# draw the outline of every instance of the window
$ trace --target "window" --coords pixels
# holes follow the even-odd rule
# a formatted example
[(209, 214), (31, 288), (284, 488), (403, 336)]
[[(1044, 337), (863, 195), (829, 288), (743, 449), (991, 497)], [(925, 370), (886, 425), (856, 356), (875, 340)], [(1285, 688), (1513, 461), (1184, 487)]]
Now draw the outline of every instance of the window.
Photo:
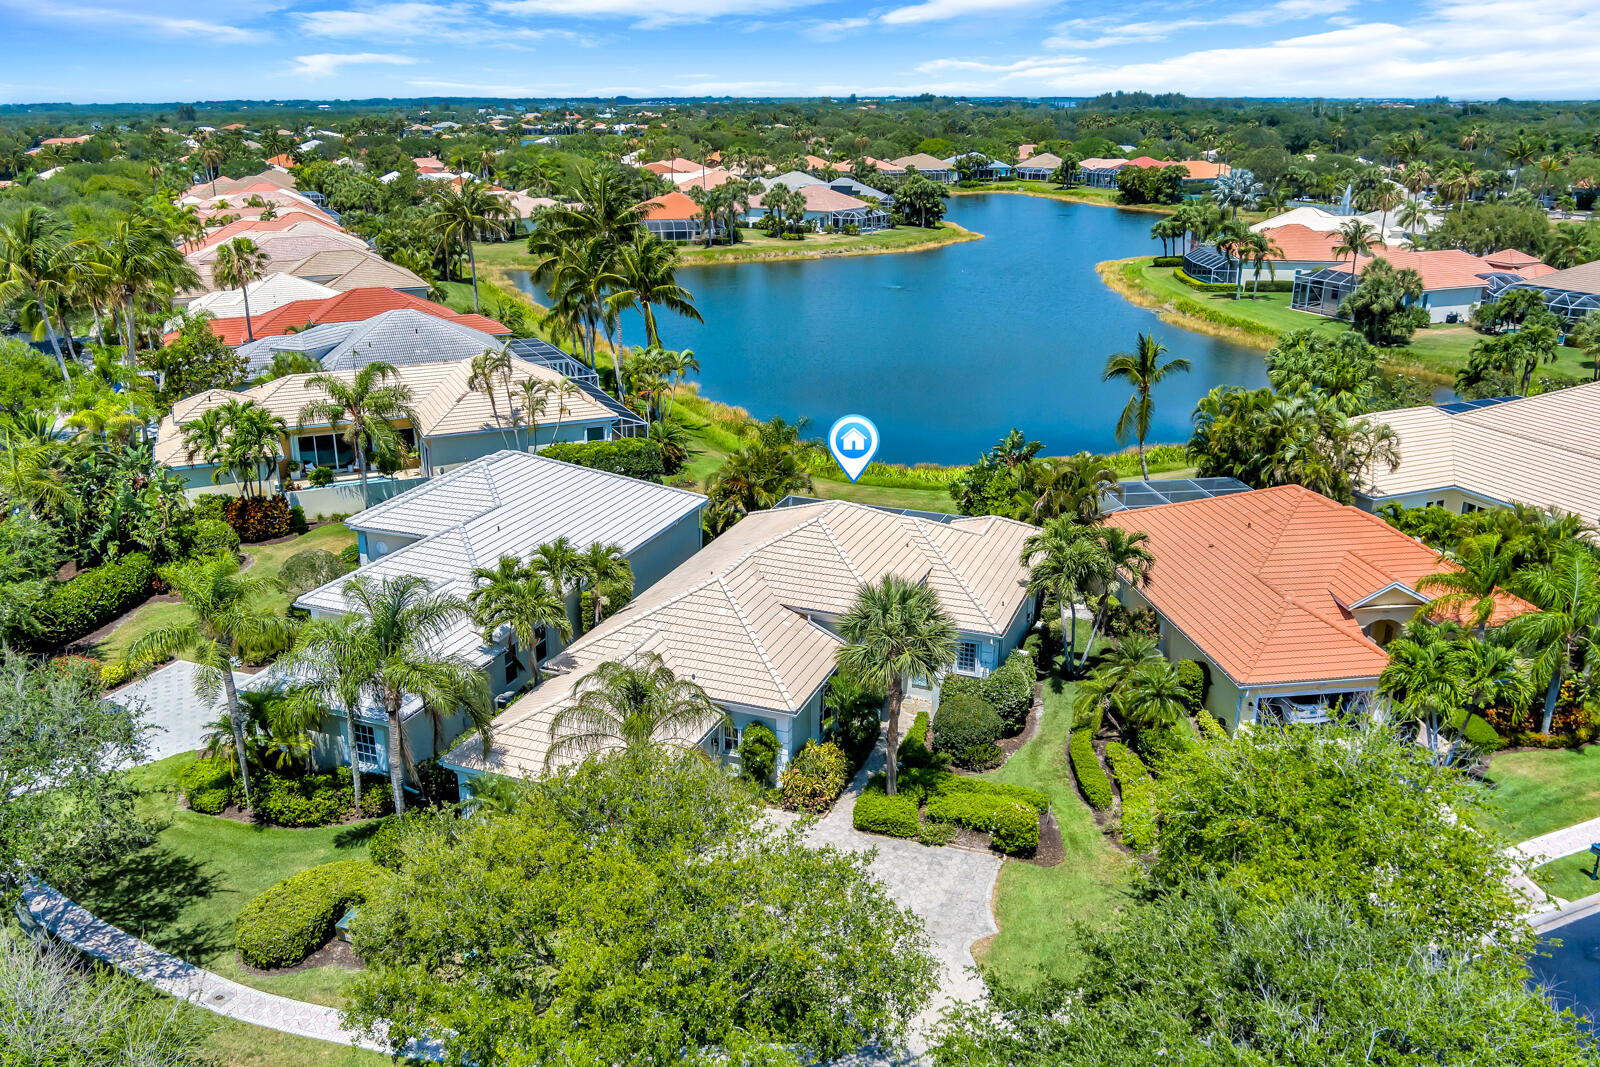
[(1434, 500), (1426, 501), (1423, 506), (1426, 507), (1440, 507), (1442, 508), (1446, 506), (1446, 501), (1443, 499)]
[(1469, 502), (1463, 502), (1461, 509), (1461, 515), (1469, 514), (1485, 510), (1483, 507)]
[(957, 649), (956, 668), (958, 672), (968, 674), (975, 673), (977, 669), (977, 657), (978, 653), (977, 644), (970, 642), (961, 642)]
[(507, 683), (515, 681), (523, 670), (518, 658), (518, 647), (514, 639), (508, 646), (503, 656), (503, 665)]
[(324, 466), (332, 468), (352, 466), (355, 462), (354, 452), (350, 445), (339, 435), (329, 433), (300, 435), (296, 440), (296, 451), (299, 459), (309, 466)]
[(534, 663), (542, 663), (548, 655), (548, 649), (547, 632), (545, 627), (541, 626), (536, 630), (537, 640), (537, 644), (534, 653)]
[(605, 440), (605, 427), (601, 426), (590, 426), (585, 428), (585, 442), (599, 442)]
[(356, 763), (360, 766), (378, 766), (379, 759), (378, 748), (374, 730), (370, 725), (362, 723), (355, 723), (353, 729)]

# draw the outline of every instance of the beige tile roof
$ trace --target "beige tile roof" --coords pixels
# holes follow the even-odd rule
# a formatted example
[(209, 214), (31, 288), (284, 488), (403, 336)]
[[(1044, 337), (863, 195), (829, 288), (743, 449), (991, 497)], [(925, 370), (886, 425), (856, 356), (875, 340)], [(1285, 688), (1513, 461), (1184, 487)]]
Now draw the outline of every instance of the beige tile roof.
[(940, 171), (945, 171), (950, 169), (949, 165), (943, 160), (926, 153), (916, 153), (891, 160), (891, 165), (897, 168), (915, 167), (919, 172)]
[(997, 636), (1004, 633), (1026, 600), (1026, 572), (1017, 559), (1032, 526), (992, 516), (944, 524), (841, 501), (827, 501), (752, 514), (551, 661), (550, 667), (563, 673), (511, 706), (494, 724), (494, 748), (485, 760), (479, 742), (470, 738), (448, 756), (451, 766), (519, 776), (541, 773), (554, 717), (569, 700), (575, 679), (603, 663), (651, 650), (680, 676), (697, 682), (716, 702), (790, 713), (802, 708), (832, 671), (840, 639), (812, 617), (831, 619), (848, 611), (860, 587), (891, 573), (931, 586), (961, 631)]
[(1600, 443), (1594, 430), (1600, 427), (1600, 383), (1592, 383), (1452, 414), (1429, 406), (1380, 413), (1373, 415), (1398, 433), (1401, 464), (1395, 471), (1380, 470), (1370, 475), (1364, 492), (1382, 498), (1453, 486), (1506, 503), (1517, 502), (1575, 513), (1590, 522), (1600, 522)]

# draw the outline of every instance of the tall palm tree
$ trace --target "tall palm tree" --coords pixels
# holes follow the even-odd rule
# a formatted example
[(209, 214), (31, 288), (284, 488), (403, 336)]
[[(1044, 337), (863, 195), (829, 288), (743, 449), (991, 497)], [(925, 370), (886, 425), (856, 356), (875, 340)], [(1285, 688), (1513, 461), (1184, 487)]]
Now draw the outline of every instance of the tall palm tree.
[(1466, 639), (1456, 645), (1456, 663), (1463, 699), (1468, 707), (1480, 713), (1492, 707), (1504, 707), (1512, 711), (1513, 721), (1519, 721), (1533, 695), (1531, 687), (1513, 649), (1479, 639)]
[(512, 556), (502, 556), (494, 568), (476, 567), (472, 575), (474, 587), (468, 598), (472, 620), (481, 628), (484, 643), (492, 642), (500, 627), (509, 627), (520, 647), (526, 650), (535, 685), (542, 683), (542, 671), (538, 656), (539, 632), (546, 627), (555, 627), (564, 641), (571, 640), (572, 628), (564, 598), (546, 580), (542, 572)]
[(1505, 145), (1504, 154), (1507, 161), (1515, 170), (1512, 192), (1517, 190), (1523, 168), (1535, 161), (1545, 146), (1542, 138), (1519, 129), (1513, 139)]
[(1074, 666), (1076, 649), (1075, 603), (1084, 596), (1086, 590), (1111, 568), (1109, 557), (1090, 527), (1063, 517), (1047, 519), (1038, 533), (1031, 534), (1024, 542), (1019, 562), (1029, 570), (1027, 589), (1033, 595), (1050, 594), (1056, 596), (1065, 649), (1065, 662), (1069, 669)]
[(638, 230), (632, 241), (619, 249), (615, 269), (621, 284), (608, 300), (614, 311), (636, 308), (643, 319), (648, 347), (660, 347), (660, 337), (654, 307), (659, 306), (698, 322), (705, 321), (693, 303), (693, 293), (676, 283), (675, 272), (677, 252), (672, 246), (643, 230)]
[(1574, 545), (1563, 548), (1551, 563), (1528, 568), (1519, 575), (1513, 590), (1540, 609), (1512, 620), (1509, 631), (1518, 644), (1533, 655), (1536, 676), (1547, 679), (1541, 733), (1549, 733), (1562, 682), (1581, 653), (1592, 652), (1600, 643), (1596, 625), (1600, 612), (1600, 565), (1587, 547)]
[(1464, 611), (1468, 622), (1482, 638), (1497, 605), (1496, 594), (1512, 582), (1520, 563), (1518, 553), (1497, 533), (1489, 532), (1464, 540), (1454, 553), (1452, 566), (1437, 573), (1423, 576), (1418, 582), (1418, 590), (1439, 592), (1429, 605), (1431, 610)]
[(1142, 477), (1149, 478), (1145, 446), (1153, 415), (1152, 390), (1171, 374), (1188, 372), (1193, 364), (1187, 358), (1179, 357), (1163, 362), (1162, 358), (1167, 352), (1167, 348), (1152, 336), (1140, 332), (1133, 351), (1114, 354), (1107, 359), (1102, 380), (1122, 379), (1132, 386), (1133, 394), (1118, 418), (1115, 429), (1118, 443), (1127, 441), (1130, 434), (1136, 436)]
[(552, 302), (550, 314), (564, 335), (580, 340), (586, 364), (592, 368), (596, 366), (596, 351), (602, 326), (609, 333), (617, 313), (609, 303), (609, 296), (625, 283), (616, 271), (616, 246), (603, 236), (566, 241), (543, 253), (533, 266), (533, 276), (548, 284)]
[[(1253, 298), (1259, 297), (1259, 278), (1263, 268), (1267, 269), (1270, 278), (1275, 280), (1275, 263), (1283, 257), (1282, 248), (1266, 233), (1250, 232), (1242, 241), (1239, 249), (1241, 256), (1241, 269), (1244, 261), (1248, 260), (1253, 268)], [(1243, 269), (1240, 270), (1236, 299), (1242, 298)]]
[(343, 584), (342, 593), (349, 608), (347, 627), (336, 636), (351, 647), (340, 655), (354, 668), (352, 673), (362, 687), (376, 693), (387, 722), (387, 746), (390, 782), (397, 815), (405, 811), (404, 779), (413, 762), (401, 712), (409, 696), (420, 699), (433, 720), (437, 745), (440, 717), (458, 708), (466, 713), (472, 728), (479, 732), (485, 755), (490, 750), (493, 710), (485, 674), (460, 657), (439, 654), (433, 643), (467, 611), (458, 599), (429, 592), (427, 580), (413, 575), (392, 576), (379, 582), (359, 574)]
[(664, 743), (691, 746), (698, 743), (718, 722), (727, 722), (727, 717), (697, 683), (677, 677), (657, 653), (646, 653), (627, 660), (602, 663), (576, 684), (573, 702), (558, 712), (551, 725), (552, 742), (546, 757), (547, 770), (573, 758), (581, 760), (594, 755), (620, 751), (634, 756)]
[(907, 685), (918, 677), (934, 683), (956, 660), (957, 632), (952, 619), (943, 609), (935, 590), (888, 573), (876, 585), (862, 585), (851, 608), (838, 619), (838, 633), (847, 643), (835, 652), (839, 667), (875, 689), (888, 693), (886, 793), (896, 795), (900, 715)]
[(57, 293), (62, 282), (61, 255), (66, 244), (64, 225), (47, 210), (35, 204), (24, 204), (0, 229), (0, 300), (8, 301), (24, 296), (31, 296), (38, 309), (64, 381), (71, 381), (58, 335), (47, 305)]
[(1084, 590), (1086, 596), (1095, 598), (1090, 636), (1082, 651), (1078, 665), (1080, 670), (1087, 661), (1096, 639), (1109, 616), (1110, 606), (1125, 580), (1141, 587), (1149, 584), (1155, 560), (1148, 546), (1148, 535), (1141, 531), (1130, 532), (1116, 526), (1100, 526), (1093, 529), (1110, 567), (1089, 572)]
[(568, 195), (569, 203), (560, 205), (545, 213), (529, 242), (530, 251), (537, 255), (547, 255), (561, 245), (598, 238), (614, 248), (631, 243), (634, 233), (641, 228), (646, 210), (638, 203), (630, 182), (619, 166), (607, 164), (580, 167)]
[[(564, 535), (536, 547), (531, 563), (532, 567), (548, 581), (557, 595), (561, 597), (564, 605), (569, 592), (581, 604), (579, 593), (584, 576), (582, 555)], [(578, 617), (581, 625), (581, 609)]]
[(470, 269), (475, 313), (479, 312), (479, 295), (473, 242), (481, 235), (503, 236), (507, 231), (506, 220), (509, 210), (504, 200), (494, 194), (483, 183), (473, 180), (463, 180), (457, 189), (452, 183), (442, 183), (443, 187), (435, 192), (428, 224), (442, 250), (458, 245), (466, 252)]
[(1133, 671), (1119, 690), (1117, 696), (1118, 710), (1123, 719), (1142, 731), (1165, 729), (1175, 725), (1187, 715), (1186, 689), (1173, 665), (1159, 656)]
[(606, 606), (615, 607), (631, 598), (634, 590), (634, 574), (629, 560), (619, 545), (594, 542), (581, 554), (581, 570), (592, 599), (592, 626), (600, 625)]
[(142, 212), (121, 217), (113, 226), (110, 234), (98, 243), (99, 261), (105, 270), (110, 300), (122, 316), (125, 335), (125, 360), (130, 367), (137, 364), (137, 311), (139, 303), (154, 294), (198, 286), (200, 279), (159, 220)]
[(361, 621), (349, 615), (332, 618), (317, 618), (309, 621), (300, 629), (294, 647), (277, 661), (280, 674), (295, 679), (286, 689), (286, 695), (293, 699), (318, 702), (324, 706), (338, 705), (344, 711), (346, 747), (349, 755), (354, 808), (360, 811), (362, 785), (355, 738), (355, 724), (363, 705), (362, 688), (367, 678), (361, 660), (361, 646), (356, 629)]
[(248, 340), (253, 341), (253, 330), (248, 295), (248, 286), (264, 277), (269, 260), (267, 256), (253, 240), (240, 236), (224, 244), (218, 250), (212, 269), (213, 279), (224, 288), (236, 288), (240, 290), (243, 300)]
[(510, 404), (509, 383), (512, 366), (512, 357), (508, 348), (486, 350), (472, 358), (469, 365), (470, 370), (466, 383), (468, 390), (484, 393), (490, 401), (492, 414), (497, 425), (501, 425), (495, 391), (497, 386), (507, 387), (507, 400)]
[(127, 656), (134, 665), (157, 663), (187, 651), (201, 667), (195, 679), (196, 695), (207, 702), (215, 699), (219, 691), (223, 692), (234, 735), (239, 773), (247, 808), (253, 804), (246, 751), (245, 721), (232, 671), (232, 659), (245, 647), (280, 642), (289, 636), (289, 624), (269, 599), (270, 579), (240, 573), (237, 560), (221, 555), (161, 568), (162, 579), (181, 597), (183, 610), (179, 619), (135, 639)]
[[(664, 413), (664, 418), (670, 418), (675, 404), (675, 396), (678, 385), (691, 373), (696, 373), (701, 369), (697, 358), (691, 349), (677, 350), (662, 350), (660, 354), (661, 368), (667, 375), (670, 383), (667, 409)], [(1596, 317), (1596, 323), (1600, 325), (1600, 317)]]
[(364, 507), (370, 507), (367, 456), (368, 450), (387, 451), (398, 449), (402, 442), (393, 421), (405, 419), (415, 426), (418, 420), (413, 408), (410, 387), (399, 381), (399, 372), (390, 364), (378, 360), (360, 369), (349, 382), (332, 373), (314, 375), (306, 380), (306, 388), (322, 391), (326, 399), (308, 401), (298, 414), (298, 425), (328, 425), (352, 447), (357, 461)]
[(1340, 225), (1337, 231), (1339, 239), (1333, 250), (1334, 255), (1341, 258), (1345, 255), (1351, 256), (1351, 273), (1356, 274), (1356, 261), (1359, 256), (1369, 254), (1375, 241), (1379, 240), (1379, 236), (1371, 225), (1359, 219), (1352, 219)]

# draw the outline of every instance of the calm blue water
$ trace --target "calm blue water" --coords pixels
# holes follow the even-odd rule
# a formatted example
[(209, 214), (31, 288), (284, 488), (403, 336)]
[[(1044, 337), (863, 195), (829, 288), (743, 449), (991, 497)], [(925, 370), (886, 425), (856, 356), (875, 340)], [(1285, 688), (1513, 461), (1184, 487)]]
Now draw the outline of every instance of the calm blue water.
[[(1101, 282), (1093, 268), (1098, 261), (1148, 253), (1155, 247), (1148, 233), (1155, 216), (1015, 195), (997, 194), (952, 199), (948, 218), (985, 235), (985, 239), (921, 253), (691, 268), (678, 272), (707, 322), (702, 325), (668, 315), (660, 320), (664, 345), (695, 350), (703, 396), (747, 408), (756, 418), (809, 416), (817, 436), (843, 414), (854, 412), (873, 418), (883, 439), (877, 458), (887, 462), (970, 462), (1015, 424), (1053, 453), (1115, 450), (1114, 423), (1129, 394), (1126, 385), (1100, 381), (1106, 356), (1133, 347), (1138, 331), (1153, 332), (1174, 354), (1188, 357), (1195, 367), (1158, 387), (1151, 443), (1187, 441), (1190, 415), (1198, 398), (1218, 383), (1258, 387), (1267, 383), (1261, 353), (1162, 323), (1154, 313), (1129, 304)], [(630, 312), (623, 321), (623, 341), (642, 343), (640, 317)], [(535, 292), (525, 274), (517, 283)]]

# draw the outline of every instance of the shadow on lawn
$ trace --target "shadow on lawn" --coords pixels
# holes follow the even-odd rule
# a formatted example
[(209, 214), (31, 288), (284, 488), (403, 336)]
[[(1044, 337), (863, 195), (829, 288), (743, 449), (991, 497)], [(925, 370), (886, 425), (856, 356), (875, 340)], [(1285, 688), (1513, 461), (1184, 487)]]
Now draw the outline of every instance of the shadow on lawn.
[(359, 847), (367, 843), (383, 822), (383, 819), (372, 819), (341, 829), (333, 839), (334, 847), (341, 850)]
[(101, 919), (176, 956), (193, 961), (204, 961), (231, 950), (234, 940), (232, 927), (201, 918), (182, 924), (185, 911), (197, 901), (210, 898), (220, 890), (217, 877), (202, 864), (156, 844), (135, 855), (94, 870), (76, 896), (77, 901)]

